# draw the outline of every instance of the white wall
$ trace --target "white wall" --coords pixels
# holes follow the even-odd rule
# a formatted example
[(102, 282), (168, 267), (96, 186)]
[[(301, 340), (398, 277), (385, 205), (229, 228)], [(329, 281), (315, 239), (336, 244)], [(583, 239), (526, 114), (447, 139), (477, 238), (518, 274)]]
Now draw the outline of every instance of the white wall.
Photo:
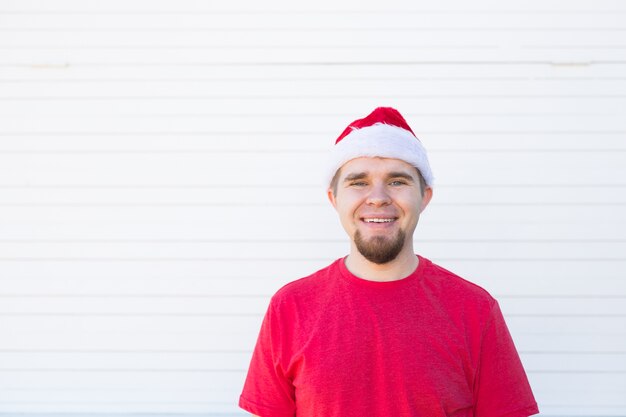
[(420, 253), (490, 290), (501, 302), (544, 416), (626, 415), (626, 227), (623, 214), (626, 201), (626, 4), (617, 0), (446, 1), (442, 2), (235, 2), (118, 0), (0, 1), (0, 413), (209, 413), (238, 415), (236, 402), (268, 296), (283, 284), (323, 266), (347, 252), (347, 241), (323, 195), (322, 178), (324, 155), (346, 124), (382, 104), (399, 107), (429, 151), (437, 180), (434, 201), (422, 218), (415, 240)]

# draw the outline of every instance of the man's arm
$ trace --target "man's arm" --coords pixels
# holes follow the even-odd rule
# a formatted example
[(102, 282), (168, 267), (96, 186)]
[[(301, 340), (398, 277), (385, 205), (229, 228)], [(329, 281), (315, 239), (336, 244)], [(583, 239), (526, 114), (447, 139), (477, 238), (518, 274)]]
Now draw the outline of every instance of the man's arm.
[(295, 403), (295, 388), (289, 378), (285, 376), (281, 365), (277, 365), (275, 358), (276, 352), (282, 352), (282, 337), (281, 322), (284, 318), (276, 311), (276, 306), (271, 302), (265, 315), (253, 353), (241, 396), (238, 405), (253, 416), (274, 417), (292, 417), (296, 414)]
[(482, 335), (480, 351), (480, 356), (474, 388), (475, 400), (475, 416), (501, 415), (525, 417), (539, 413), (539, 411), (522, 364), (498, 304), (494, 301), (487, 326)]

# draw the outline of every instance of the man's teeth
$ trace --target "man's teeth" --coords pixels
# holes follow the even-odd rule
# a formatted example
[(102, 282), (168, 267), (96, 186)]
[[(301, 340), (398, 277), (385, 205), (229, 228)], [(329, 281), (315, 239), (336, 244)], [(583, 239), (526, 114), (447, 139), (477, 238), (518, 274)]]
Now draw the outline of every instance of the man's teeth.
[(385, 218), (368, 218), (363, 220), (368, 223), (387, 223), (395, 221), (393, 220), (395, 219)]

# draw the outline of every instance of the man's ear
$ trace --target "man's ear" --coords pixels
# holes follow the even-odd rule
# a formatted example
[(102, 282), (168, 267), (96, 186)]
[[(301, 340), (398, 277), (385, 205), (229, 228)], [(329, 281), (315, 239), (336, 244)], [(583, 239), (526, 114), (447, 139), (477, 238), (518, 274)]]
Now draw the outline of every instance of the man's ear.
[(427, 207), (431, 200), (433, 195), (433, 190), (431, 187), (427, 187), (424, 191), (423, 195), (420, 209), (420, 213), (425, 210), (426, 206)]
[(336, 198), (332, 188), (328, 188), (327, 192), (327, 196), (330, 202), (335, 209), (336, 209)]

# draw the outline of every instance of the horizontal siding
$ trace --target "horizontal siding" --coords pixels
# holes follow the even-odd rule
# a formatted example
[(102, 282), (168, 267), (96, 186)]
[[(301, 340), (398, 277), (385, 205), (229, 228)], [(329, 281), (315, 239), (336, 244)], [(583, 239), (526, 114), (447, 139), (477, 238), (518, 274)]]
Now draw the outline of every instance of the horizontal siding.
[(333, 139), (351, 120), (382, 104), (399, 107), (429, 151), (436, 178), (435, 199), (422, 218), (414, 241), (418, 252), (488, 289), (500, 301), (544, 416), (626, 416), (626, 227), (623, 214), (626, 203), (626, 9), (619, 0), (549, 0), (520, 3), (444, 1), (427, 7), (399, 0), (385, 3), (346, 1), (296, 5), (287, 1), (211, 3), (200, 1), (58, 0), (48, 3), (26, 0), (0, 2), (0, 263), (0, 415), (41, 417), (56, 413), (126, 417), (133, 415), (242, 415), (235, 406), (267, 300), (280, 286), (322, 267), (348, 252), (347, 240), (324, 194), (323, 163)]
[[(0, 174), (7, 181), (17, 182), (26, 179), (33, 182), (63, 182), (76, 181), (81, 173), (83, 180), (90, 179), (97, 185), (104, 184), (113, 179), (138, 183), (166, 183), (173, 173), (179, 178), (201, 178), (216, 185), (224, 182), (226, 178), (236, 184), (243, 184), (250, 178), (254, 178), (252, 185), (276, 184), (280, 181), (282, 185), (297, 186), (299, 181), (307, 185), (320, 181), (324, 170), (321, 157), (313, 158), (306, 152), (302, 152), (299, 157), (293, 153), (264, 155), (262, 159), (253, 153), (225, 152), (218, 154), (204, 154), (193, 152), (183, 155), (174, 153), (164, 155), (159, 153), (142, 155), (94, 153), (90, 155), (78, 154), (66, 155), (62, 158), (56, 157), (54, 153), (46, 155), (37, 154), (19, 157), (0, 155)], [(541, 184), (551, 168), (554, 172), (549, 175), (554, 184), (566, 183), (574, 177), (583, 185), (603, 184), (622, 185), (620, 180), (626, 171), (623, 162), (626, 152), (609, 152), (541, 153), (529, 151), (503, 152), (449, 152), (444, 156), (433, 152), (431, 160), (440, 164), (446, 171), (436, 178), (445, 181), (450, 178), (467, 177), (467, 171), (472, 169), (471, 180), (481, 184), (505, 185), (507, 178), (523, 178), (526, 184)], [(479, 171), (475, 169), (478, 164), (486, 164), (491, 171)], [(109, 172), (112, 164), (116, 167), (117, 175)], [(63, 171), (58, 168), (58, 160), (63, 160)], [(590, 167), (581, 173), (581, 166)], [(494, 179), (493, 172), (499, 172), (499, 176)], [(136, 166), (143, 166), (137, 171)]]

